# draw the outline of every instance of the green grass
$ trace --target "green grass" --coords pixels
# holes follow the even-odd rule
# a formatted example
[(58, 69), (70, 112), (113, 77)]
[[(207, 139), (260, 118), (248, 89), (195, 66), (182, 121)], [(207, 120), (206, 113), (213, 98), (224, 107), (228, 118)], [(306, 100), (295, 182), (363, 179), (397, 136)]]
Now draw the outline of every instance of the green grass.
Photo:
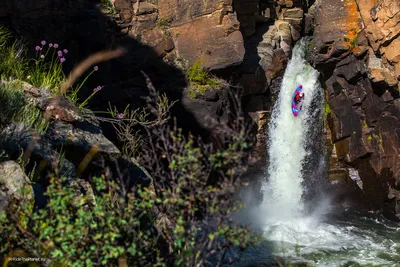
[(17, 42), (10, 44), (11, 34), (4, 26), (0, 26), (0, 74), (2, 79), (8, 79), (11, 77), (15, 78), (20, 79), (24, 78), (27, 67), (27, 62), (23, 59), (24, 51), (22, 45)]
[(29, 83), (36, 87), (46, 88), (50, 90), (54, 93), (57, 93), (57, 88), (65, 81), (65, 76), (62, 70), (62, 64), (59, 57), (57, 55), (57, 49), (46, 47), (36, 53), (36, 58), (32, 59), (27, 58), (26, 53), (26, 49), (18, 40), (10, 44), (11, 34), (5, 27), (0, 26), (0, 74), (2, 80), (18, 79)]
[(222, 83), (217, 79), (213, 77), (206, 71), (205, 71), (201, 65), (199, 60), (196, 60), (193, 64), (187, 71), (186, 76), (189, 83), (189, 87), (190, 89), (188, 93), (189, 97), (194, 98), (195, 98), (198, 93), (203, 94), (208, 90), (216, 89), (222, 85)]
[[(49, 46), (48, 44), (44, 45), (39, 45), (34, 58), (28, 58), (26, 54), (27, 48), (25, 47), (18, 41), (11, 43), (11, 33), (4, 27), (0, 25), (0, 76), (1, 80), (18, 80), (27, 82), (35, 87), (48, 89), (53, 95), (60, 95), (59, 89), (61, 85), (66, 79), (66, 77), (63, 71), (63, 64), (61, 61), (66, 56), (65, 52), (59, 56), (57, 52), (64, 49)], [(78, 92), (87, 80), (96, 70), (92, 70), (75, 89), (71, 90), (66, 96), (73, 104), (78, 105)], [(87, 103), (89, 99), (93, 97), (93, 93), (89, 98), (83, 101), (79, 106), (79, 108), (83, 108)], [(36, 51), (35, 47), (29, 49)]]
[(39, 110), (31, 104), (26, 102), (24, 94), (20, 86), (18, 86), (18, 83), (4, 83), (0, 85), (0, 123), (9, 123), (13, 122), (22, 123), (27, 125), (33, 128), (40, 134), (45, 132), (48, 126), (48, 124), (44, 119), (40, 110)]

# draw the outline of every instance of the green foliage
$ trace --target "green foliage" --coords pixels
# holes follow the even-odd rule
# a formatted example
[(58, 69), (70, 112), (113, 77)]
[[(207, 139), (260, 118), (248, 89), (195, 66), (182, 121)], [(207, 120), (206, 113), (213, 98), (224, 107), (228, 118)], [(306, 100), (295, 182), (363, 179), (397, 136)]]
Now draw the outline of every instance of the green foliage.
[(24, 53), (22, 46), (16, 42), (10, 45), (9, 42), (11, 38), (11, 34), (5, 27), (0, 25), (0, 72), (1, 78), (5, 79), (9, 79), (11, 77), (19, 79), (23, 79), (26, 78), (25, 74), (27, 67), (27, 61), (23, 59)]
[(100, 3), (100, 8), (107, 13), (112, 14), (116, 14), (116, 10), (114, 5), (112, 1), (110, 0), (101, 0)]
[(310, 52), (312, 50), (313, 46), (313, 44), (311, 40), (308, 44), (308, 52)]
[(56, 89), (65, 79), (62, 69), (62, 64), (59, 58), (56, 54), (58, 50), (48, 47), (45, 51), (41, 50), (36, 53), (36, 58), (32, 60), (27, 59), (24, 47), (19, 42), (9, 43), (11, 36), (10, 32), (2, 26), (0, 26), (0, 73), (2, 79), (16, 79), (26, 81), (37, 87), (47, 88), (56, 93)]
[[(15, 206), (11, 213), (0, 215), (0, 243), (6, 244), (0, 249), (0, 253), (8, 253), (20, 246), (31, 255), (39, 256), (47, 259), (46, 263), (51, 265), (74, 266), (116, 266), (120, 260), (139, 266), (151, 266), (155, 263), (162, 267), (162, 260), (156, 257), (152, 259), (156, 239), (151, 234), (151, 228), (149, 223), (152, 219), (151, 211), (152, 201), (144, 192), (141, 198), (137, 198), (132, 192), (124, 196), (118, 194), (120, 189), (116, 183), (102, 178), (93, 178), (93, 183), (98, 194), (95, 198), (95, 205), (91, 204), (91, 194), (81, 195), (69, 187), (64, 187), (62, 179), (53, 178), (46, 192), (49, 202), (46, 209), (42, 209), (26, 217), (26, 225), (30, 225), (29, 229), (21, 225), (21, 219), (11, 214), (19, 214), (23, 208)], [(25, 229), (29, 234), (20, 229)]]
[(37, 130), (38, 133), (40, 134), (46, 131), (48, 124), (44, 119), (40, 110), (38, 110), (33, 104), (25, 102), (25, 97), (21, 85), (16, 82), (8, 82), (0, 85), (0, 122), (7, 123), (11, 122), (15, 122), (22, 123), (28, 125)]
[(122, 179), (103, 175), (99, 178), (91, 177), (89, 180), (93, 189), (82, 193), (62, 178), (52, 177), (46, 192), (49, 201), (46, 208), (33, 212), (24, 205), (11, 205), (6, 213), (0, 214), (0, 243), (5, 245), (0, 248), (0, 255), (11, 255), (18, 249), (23, 249), (29, 256), (47, 258), (46, 265), (54, 266), (205, 266), (212, 255), (220, 263), (227, 251), (234, 246), (244, 248), (249, 245), (257, 244), (260, 239), (245, 226), (232, 222), (232, 214), (242, 206), (233, 200), (236, 189), (240, 186), (239, 179), (246, 170), (249, 147), (248, 135), (251, 130), (243, 123), (243, 119), (239, 116), (228, 125), (221, 125), (227, 141), (224, 149), (217, 149), (202, 143), (191, 135), (185, 136), (179, 128), (169, 126), (169, 110), (172, 105), (164, 95), (160, 96), (146, 76), (150, 92), (147, 109), (118, 113), (116, 109), (109, 111), (115, 118), (115, 127), (120, 129), (117, 135), (125, 135), (125, 142), (136, 142), (129, 139), (130, 130), (136, 125), (143, 131), (146, 143), (140, 146), (140, 151), (132, 161), (151, 181), (150, 186), (138, 185), (130, 189), (126, 188)]
[[(61, 60), (65, 61), (64, 57), (67, 52), (61, 53), (61, 48), (55, 48), (55, 45), (45, 45), (37, 46), (35, 59), (28, 59), (24, 48), (19, 42), (9, 43), (11, 36), (10, 32), (2, 26), (0, 26), (0, 75), (3, 80), (15, 79), (28, 82), (29, 83), (36, 87), (45, 88), (49, 89), (54, 94), (59, 94), (58, 90), (66, 78), (63, 72), (62, 64), (63, 64)], [(72, 103), (77, 104), (79, 100), (77, 95), (90, 76), (98, 69), (97, 65), (83, 80), (77, 87), (72, 89), (66, 96)], [(92, 94), (79, 105), (80, 109), (84, 108), (88, 102), (99, 90), (93, 90)], [(104, 0), (104, 2), (109, 2), (109, 0)]]
[(196, 60), (193, 64), (187, 71), (186, 76), (189, 83), (189, 85), (190, 89), (188, 93), (191, 98), (195, 98), (198, 93), (203, 94), (208, 90), (216, 89), (222, 85), (220, 81), (217, 79), (211, 76), (208, 72), (204, 70), (200, 63), (200, 60)]
[(329, 104), (328, 101), (325, 101), (325, 105), (324, 112), (326, 118), (331, 112), (331, 109)]
[(28, 77), (27, 81), (33, 85), (37, 87), (45, 88), (50, 89), (53, 93), (58, 94), (57, 90), (64, 81), (65, 80), (65, 76), (62, 69), (62, 64), (59, 57), (57, 55), (57, 50), (53, 48), (48, 47), (45, 51), (36, 53), (36, 57), (30, 65), (28, 72)]
[(344, 36), (344, 41), (348, 43), (348, 46), (350, 50), (354, 49), (356, 46), (358, 38), (357, 29), (353, 28), (352, 28), (349, 33), (348, 35), (353, 37)]
[(165, 29), (167, 24), (167, 20), (163, 18), (158, 18), (160, 19), (157, 19), (156, 25), (159, 29), (163, 30)]
[(164, 30), (165, 30), (169, 23), (171, 23), (173, 20), (173, 18), (169, 16), (165, 17), (159, 17), (157, 20), (156, 25), (159, 29)]

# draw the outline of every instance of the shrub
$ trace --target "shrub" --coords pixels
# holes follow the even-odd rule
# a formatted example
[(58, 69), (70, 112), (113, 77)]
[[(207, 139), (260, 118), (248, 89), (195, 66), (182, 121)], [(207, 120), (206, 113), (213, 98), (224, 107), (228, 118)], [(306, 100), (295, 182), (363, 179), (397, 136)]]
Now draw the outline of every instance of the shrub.
[(101, 0), (100, 3), (100, 8), (106, 12), (107, 13), (112, 14), (116, 14), (116, 10), (114, 5), (112, 1), (110, 0)]
[[(49, 200), (46, 208), (30, 214), (24, 211), (24, 207), (12, 205), (6, 214), (0, 215), (0, 252), (7, 256), (12, 255), (17, 249), (22, 249), (30, 256), (47, 258), (46, 265), (68, 266), (203, 266), (212, 260), (214, 266), (220, 266), (224, 261), (226, 252), (234, 246), (243, 247), (258, 242), (256, 236), (250, 233), (247, 227), (236, 224), (231, 219), (232, 213), (241, 206), (232, 200), (236, 189), (240, 184), (240, 177), (246, 169), (247, 159), (249, 155), (249, 138), (250, 132), (239, 113), (229, 125), (222, 125), (221, 130), (226, 139), (226, 148), (217, 150), (212, 144), (205, 144), (191, 135), (187, 136), (169, 122), (169, 109), (173, 103), (169, 103), (164, 96), (159, 96), (147, 78), (150, 93), (147, 109), (123, 113), (110, 112), (116, 117), (114, 124), (120, 136), (128, 132), (123, 129), (135, 126), (141, 129), (146, 141), (132, 159), (150, 180), (150, 186), (140, 185), (128, 188), (123, 180), (105, 174), (98, 178), (92, 177), (90, 181), (94, 189), (94, 200), (89, 190), (87, 194), (78, 194), (66, 185), (62, 178), (52, 178), (46, 192)], [(124, 137), (126, 142), (134, 142), (129, 135)], [(23, 211), (24, 217), (16, 216)]]
[(186, 75), (189, 83), (189, 96), (194, 97), (195, 97), (197, 93), (199, 93), (204, 94), (207, 89), (210, 90), (215, 89), (221, 86), (221, 82), (217, 79), (211, 76), (210, 75), (207, 71), (205, 71), (201, 65), (199, 60), (196, 60), (193, 64), (187, 71)]
[(169, 110), (172, 106), (166, 100), (165, 96), (160, 96), (147, 78), (150, 94), (147, 111), (137, 112), (124, 117), (116, 127), (119, 137), (127, 143), (136, 143), (125, 129), (133, 129), (135, 125), (141, 127), (146, 142), (141, 151), (133, 160), (147, 175), (151, 182), (151, 190), (158, 219), (156, 223), (158, 230), (167, 241), (170, 251), (174, 256), (174, 264), (185, 266), (203, 266), (214, 253), (220, 252), (217, 266), (221, 263), (225, 252), (234, 245), (244, 247), (255, 242), (255, 236), (250, 233), (247, 228), (236, 224), (231, 219), (232, 213), (239, 208), (240, 204), (232, 200), (236, 190), (240, 185), (240, 177), (246, 170), (249, 153), (249, 141), (253, 139), (250, 129), (243, 119), (238, 99), (232, 96), (232, 102), (236, 112), (232, 114), (233, 121), (228, 125), (221, 125), (220, 136), (225, 138), (225, 144), (224, 149), (217, 149), (211, 144), (205, 144), (191, 135), (185, 136), (181, 130), (169, 124)]

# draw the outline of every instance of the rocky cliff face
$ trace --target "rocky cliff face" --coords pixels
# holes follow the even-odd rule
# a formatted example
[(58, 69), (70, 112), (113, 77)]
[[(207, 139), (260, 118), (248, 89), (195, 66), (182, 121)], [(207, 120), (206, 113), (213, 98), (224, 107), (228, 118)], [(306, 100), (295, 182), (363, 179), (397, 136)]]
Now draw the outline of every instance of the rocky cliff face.
[(331, 156), (330, 179), (349, 183), (357, 186), (357, 190), (362, 192), (371, 210), (382, 210), (391, 214), (400, 214), (400, 195), (398, 190), (400, 183), (400, 105), (399, 93), (400, 79), (397, 72), (400, 56), (400, 3), (396, 1), (365, 1), (355, 0), (335, 1), (325, 0), (319, 2), (316, 10), (314, 39), (310, 48), (309, 59), (324, 75), (327, 102), (326, 111), (332, 145)]
[(326, 92), (327, 133), (332, 144), (330, 148), (331, 160), (330, 179), (351, 185), (352, 191), (344, 194), (358, 194), (368, 202), (368, 208), (400, 213), (400, 157), (399, 95), (400, 65), (400, 3), (395, 0), (321, 0), (317, 1), (289, 0), (226, 0), (192, 1), (150, 0), (146, 1), (130, 0), (111, 0), (112, 8), (105, 12), (96, 1), (70, 1), (44, 0), (35, 2), (7, 0), (0, 4), (0, 20), (7, 22), (17, 34), (35, 42), (46, 39), (63, 43), (77, 58), (75, 62), (93, 52), (102, 49), (125, 45), (130, 51), (125, 57), (101, 66), (103, 82), (107, 85), (103, 94), (95, 97), (92, 104), (92, 108), (105, 109), (101, 104), (110, 101), (113, 105), (124, 107), (128, 104), (137, 107), (142, 96), (146, 96), (146, 87), (139, 70), (143, 70), (151, 77), (158, 90), (168, 92), (172, 99), (180, 100), (175, 112), (186, 126), (194, 130), (218, 133), (218, 123), (229, 119), (229, 92), (233, 87), (224, 86), (190, 98), (185, 91), (188, 86), (182, 66), (190, 67), (197, 61), (207, 70), (230, 74), (232, 82), (240, 84), (243, 89), (245, 109), (256, 118), (256, 112), (269, 109), (280, 86), (280, 80), (290, 55), (293, 44), (303, 35), (313, 35), (313, 41), (309, 48), (309, 60), (322, 74)]

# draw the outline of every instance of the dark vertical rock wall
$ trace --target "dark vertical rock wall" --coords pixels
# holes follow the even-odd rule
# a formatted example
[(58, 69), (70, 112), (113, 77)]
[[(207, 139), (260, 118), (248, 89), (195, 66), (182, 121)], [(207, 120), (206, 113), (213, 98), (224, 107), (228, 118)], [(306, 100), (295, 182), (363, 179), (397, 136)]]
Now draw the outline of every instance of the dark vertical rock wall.
[(315, 29), (313, 42), (310, 48), (309, 59), (324, 76), (327, 103), (326, 110), (331, 142), (331, 156), (330, 179), (336, 181), (344, 181), (352, 186), (357, 185), (357, 190), (367, 202), (367, 209), (382, 211), (389, 215), (398, 213), (400, 201), (399, 187), (400, 183), (400, 101), (399, 96), (400, 84), (396, 69), (400, 55), (400, 49), (397, 49), (400, 29), (400, 3), (396, 1), (364, 1), (354, 0), (336, 1), (326, 0), (321, 2), (315, 14)]

